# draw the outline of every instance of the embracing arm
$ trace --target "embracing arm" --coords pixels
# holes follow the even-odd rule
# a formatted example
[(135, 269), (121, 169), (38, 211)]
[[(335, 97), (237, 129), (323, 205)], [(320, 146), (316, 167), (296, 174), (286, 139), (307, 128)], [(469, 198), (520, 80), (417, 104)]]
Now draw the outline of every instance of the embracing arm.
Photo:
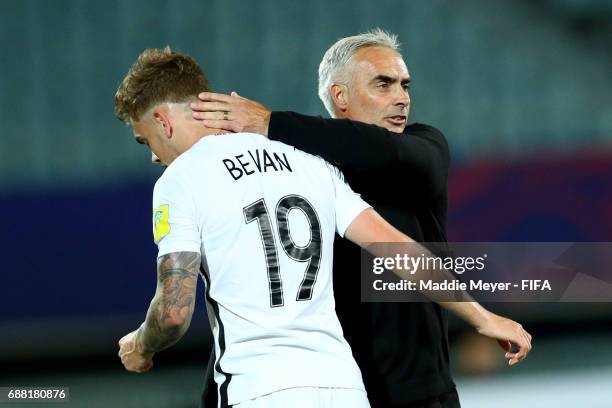
[(449, 158), (448, 146), (443, 134), (433, 127), (422, 125), (411, 125), (407, 134), (398, 134), (378, 126), (345, 119), (327, 119), (290, 112), (275, 112), (271, 114), (268, 133), (268, 137), (296, 147), (307, 152), (318, 155), (333, 163), (359, 171), (366, 171), (391, 167), (402, 168), (421, 177), (428, 174), (437, 177), (445, 176)]
[[(476, 329), (478, 333), (497, 340), (507, 352), (505, 357), (509, 359), (510, 366), (525, 359), (531, 348), (531, 335), (518, 323), (490, 312), (475, 301), (458, 301), (454, 302), (442, 301), (436, 301), (443, 307), (449, 310)], [(396, 252), (385, 252), (383, 247), (366, 248), (364, 244), (373, 242), (386, 243), (414, 243), (406, 247), (406, 250), (414, 252), (406, 255), (417, 257), (423, 253), (430, 253), (425, 248), (416, 244), (414, 240), (400, 232), (384, 220), (380, 215), (370, 208), (364, 211), (352, 221), (345, 233), (345, 237), (360, 246), (371, 251), (377, 256), (393, 256)], [(393, 270), (397, 275), (406, 280), (416, 280), (416, 275), (411, 274), (405, 270)], [(444, 273), (437, 274), (433, 271), (422, 271), (430, 274), (435, 279), (445, 279)], [(509, 342), (518, 346), (518, 351), (512, 353)], [(435, 301), (436, 294), (423, 293)], [(471, 299), (466, 293), (467, 299)]]
[(138, 337), (143, 351), (154, 353), (162, 350), (176, 343), (185, 333), (189, 327), (194, 309), (197, 283), (197, 277), (201, 257), (199, 253), (191, 252), (177, 252), (164, 255), (158, 258), (158, 273), (156, 293), (149, 307), (145, 321), (140, 327)]
[(271, 111), (257, 102), (240, 96), (235, 93), (228, 95), (206, 92), (199, 95), (200, 101), (191, 104), (194, 119), (203, 120), (204, 126), (236, 132), (249, 132), (262, 134), (312, 154), (318, 155), (330, 162), (355, 171), (362, 172), (393, 167), (404, 170), (402, 176), (404, 182), (409, 183), (413, 180), (428, 180), (434, 186), (445, 186), (449, 160), (448, 146), (445, 138), (441, 132), (431, 126), (416, 124), (408, 126), (405, 134), (391, 132), (384, 128), (360, 122), (343, 119), (327, 119), (290, 112)]

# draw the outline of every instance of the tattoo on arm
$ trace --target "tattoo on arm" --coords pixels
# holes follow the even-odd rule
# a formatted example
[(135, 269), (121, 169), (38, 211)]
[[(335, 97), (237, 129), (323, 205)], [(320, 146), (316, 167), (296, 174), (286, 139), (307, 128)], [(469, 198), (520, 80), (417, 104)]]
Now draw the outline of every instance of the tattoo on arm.
[(201, 257), (199, 253), (191, 252), (174, 252), (158, 258), (158, 277), (156, 293), (150, 305), (145, 322), (141, 327), (138, 334), (144, 352), (158, 352), (176, 343), (188, 329), (194, 308), (197, 283), (197, 276), (200, 266)]

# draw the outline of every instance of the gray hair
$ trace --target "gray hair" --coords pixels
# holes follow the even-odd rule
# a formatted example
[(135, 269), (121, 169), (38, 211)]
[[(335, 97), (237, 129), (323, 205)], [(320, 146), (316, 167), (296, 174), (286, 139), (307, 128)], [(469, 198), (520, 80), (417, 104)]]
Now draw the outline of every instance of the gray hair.
[(319, 72), (318, 94), (325, 107), (333, 118), (335, 115), (335, 106), (330, 91), (332, 83), (337, 82), (347, 84), (349, 76), (346, 69), (357, 51), (362, 48), (379, 46), (389, 48), (399, 53), (400, 51), (400, 44), (397, 39), (397, 35), (389, 33), (379, 28), (376, 28), (365, 33), (340, 39), (327, 50), (319, 66)]

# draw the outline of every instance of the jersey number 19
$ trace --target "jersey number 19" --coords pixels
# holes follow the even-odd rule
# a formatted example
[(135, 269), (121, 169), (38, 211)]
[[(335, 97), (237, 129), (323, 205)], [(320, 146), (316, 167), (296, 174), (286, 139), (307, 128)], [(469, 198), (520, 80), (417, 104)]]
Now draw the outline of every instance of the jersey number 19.
[[(281, 245), (286, 254), (295, 261), (308, 263), (296, 297), (297, 301), (311, 300), (313, 290), (320, 264), (321, 256), (321, 231), (319, 219), (314, 208), (305, 198), (297, 195), (289, 195), (280, 199), (276, 206), (276, 221)], [(284, 305), (282, 282), (274, 234), (266, 204), (263, 198), (243, 208), (246, 223), (257, 221), (264, 249), (270, 295), (270, 307), (278, 307)], [(298, 246), (293, 240), (289, 232), (288, 213), (294, 209), (302, 210), (310, 225), (310, 241), (304, 246)]]

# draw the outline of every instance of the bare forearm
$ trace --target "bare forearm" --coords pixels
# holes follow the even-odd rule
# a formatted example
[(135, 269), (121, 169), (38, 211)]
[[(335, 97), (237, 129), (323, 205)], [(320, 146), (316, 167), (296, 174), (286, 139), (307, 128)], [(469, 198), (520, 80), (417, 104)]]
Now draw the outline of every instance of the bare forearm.
[(139, 341), (143, 351), (153, 353), (164, 349), (176, 343), (185, 333), (189, 327), (195, 303), (195, 291), (197, 283), (197, 273), (200, 261), (200, 255), (196, 253), (183, 252), (170, 254), (160, 257), (158, 261), (158, 282), (156, 294), (149, 307), (145, 321), (139, 330)]
[[(499, 344), (507, 351), (506, 356), (509, 360), (510, 365), (518, 363), (526, 357), (531, 348), (531, 335), (518, 323), (488, 311), (476, 302), (465, 291), (446, 291), (441, 293), (421, 290), (423, 294), (460, 317), (473, 327), (481, 334), (498, 340)], [(364, 243), (371, 242), (402, 243), (406, 246), (402, 252), (410, 256), (432, 256), (424, 247), (419, 247), (414, 241), (391, 226), (372, 209), (364, 210), (355, 220), (354, 219), (344, 235), (353, 242), (365, 247)], [(428, 278), (434, 281), (441, 282), (448, 278), (452, 279), (452, 275), (443, 269), (439, 272), (435, 269), (420, 269), (414, 274), (399, 268), (393, 268), (393, 271), (403, 279), (414, 281), (416, 274), (426, 274)], [(389, 246), (383, 244), (378, 246), (369, 246), (367, 250), (375, 255), (385, 257), (394, 256), (396, 252)], [(518, 345), (518, 351), (511, 351), (511, 343)], [(462, 299), (464, 302), (448, 302), (448, 299)]]
[(177, 342), (185, 333), (189, 326), (189, 321), (185, 324), (173, 324), (164, 319), (165, 312), (162, 311), (164, 302), (156, 296), (152, 301), (145, 321), (141, 326), (139, 330), (139, 339), (143, 351), (153, 353), (158, 352), (171, 346)]
[(440, 305), (450, 311), (457, 316), (473, 327), (477, 330), (485, 325), (492, 314), (488, 311), (477, 302), (439, 302)]
[[(365, 248), (375, 256), (383, 258), (394, 258), (398, 254), (416, 258), (434, 256), (430, 251), (393, 227), (389, 224), (373, 210), (369, 209), (363, 212), (347, 229), (346, 237)], [(478, 327), (487, 316), (488, 312), (471, 298), (467, 292), (459, 290), (451, 290), (443, 291), (423, 289), (419, 291), (431, 300), (440, 304), (473, 326)], [(405, 269), (392, 268), (392, 271), (402, 279), (406, 281), (418, 283), (425, 279), (440, 283), (455, 279), (451, 272), (443, 268), (426, 268), (423, 262), (419, 269), (411, 272)], [(364, 246), (363, 242), (379, 242), (379, 244)], [(461, 300), (461, 302), (455, 301), (450, 302), (449, 300)]]

